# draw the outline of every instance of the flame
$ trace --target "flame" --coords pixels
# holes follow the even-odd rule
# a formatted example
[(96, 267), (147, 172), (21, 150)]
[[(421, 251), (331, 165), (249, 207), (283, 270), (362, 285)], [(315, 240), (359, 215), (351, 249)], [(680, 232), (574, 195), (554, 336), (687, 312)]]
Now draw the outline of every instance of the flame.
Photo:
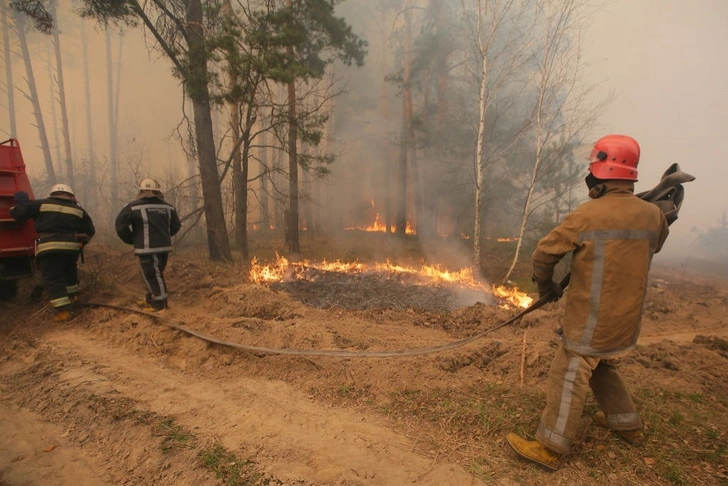
[[(375, 221), (371, 224), (367, 226), (349, 227), (343, 228), (348, 231), (352, 230), (356, 230), (370, 232), (386, 232), (387, 228), (386, 223), (382, 222), (381, 217), (378, 212), (375, 217)], [(417, 233), (412, 227), (410, 223), (406, 221), (405, 233), (412, 235)], [(393, 232), (396, 232), (396, 226), (393, 230)]]
[(493, 294), (512, 303), (517, 307), (526, 308), (532, 304), (533, 298), (524, 293), (519, 291), (515, 288), (510, 288), (503, 286), (493, 286), (492, 288)]
[(254, 282), (259, 283), (278, 282), (283, 281), (288, 269), (289, 263), (287, 259), (281, 256), (276, 253), (276, 263), (274, 264), (264, 266), (258, 263), (258, 259), (254, 257), (251, 261), (250, 279)]
[(343, 262), (338, 260), (334, 262), (323, 261), (319, 263), (306, 261), (292, 263), (284, 257), (276, 254), (276, 261), (269, 265), (261, 265), (256, 257), (251, 260), (250, 281), (257, 283), (265, 283), (282, 282), (296, 280), (304, 280), (308, 278), (304, 273), (305, 269), (310, 268), (322, 271), (352, 274), (373, 273), (379, 273), (388, 278), (405, 275), (412, 276), (418, 282), (426, 284), (447, 284), (487, 292), (508, 303), (505, 307), (514, 307), (527, 308), (534, 301), (531, 297), (515, 288), (510, 288), (503, 286), (489, 285), (475, 278), (472, 268), (465, 268), (454, 271), (443, 269), (438, 265), (423, 265), (418, 268), (393, 264), (388, 260), (383, 263), (366, 264), (357, 262)]

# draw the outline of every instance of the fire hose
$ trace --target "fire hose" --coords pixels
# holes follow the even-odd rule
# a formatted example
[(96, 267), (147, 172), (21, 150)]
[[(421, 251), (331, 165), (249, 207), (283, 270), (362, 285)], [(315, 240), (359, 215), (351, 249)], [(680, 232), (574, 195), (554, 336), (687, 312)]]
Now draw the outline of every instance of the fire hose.
[[(433, 347), (392, 351), (359, 351), (298, 349), (274, 348), (248, 345), (237, 343), (205, 334), (182, 325), (173, 323), (161, 315), (124, 307), (101, 303), (90, 303), (76, 304), (81, 307), (100, 308), (107, 308), (129, 312), (150, 317), (167, 325), (172, 328), (207, 342), (256, 353), (287, 355), (310, 356), (347, 357), (353, 358), (364, 357), (373, 357), (384, 358), (423, 355), (453, 349), (475, 341), (495, 331), (511, 324), (531, 312), (538, 309), (547, 303), (551, 302), (551, 297), (549, 293), (533, 303), (527, 308), (501, 324), (464, 339)], [(570, 276), (566, 276), (561, 282), (562, 288), (566, 287)]]
[[(315, 350), (272, 348), (240, 344), (198, 332), (185, 326), (171, 322), (163, 316), (138, 310), (100, 303), (86, 303), (79, 306), (95, 308), (103, 307), (130, 312), (147, 316), (164, 323), (172, 328), (211, 343), (257, 353), (306, 356), (355, 357), (375, 357), (384, 358), (423, 355), (453, 349), (468, 344), (517, 321), (526, 315), (553, 301), (552, 291), (541, 297), (528, 307), (506, 321), (496, 326), (464, 339), (433, 347), (392, 351), (371, 351)], [(684, 198), (684, 189), (681, 184), (696, 179), (691, 175), (681, 171), (678, 164), (672, 164), (664, 173), (660, 182), (651, 190), (637, 194), (639, 198), (657, 205), (662, 211), (666, 218), (669, 226), (676, 220)], [(563, 290), (569, 285), (571, 275), (569, 272), (558, 284)]]

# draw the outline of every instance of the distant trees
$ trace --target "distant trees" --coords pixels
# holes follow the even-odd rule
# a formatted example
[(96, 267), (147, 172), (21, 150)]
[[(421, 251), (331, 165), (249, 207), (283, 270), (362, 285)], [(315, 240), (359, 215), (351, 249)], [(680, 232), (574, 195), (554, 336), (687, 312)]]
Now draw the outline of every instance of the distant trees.
[(525, 192), (516, 240), (516, 246), (511, 263), (503, 278), (504, 283), (509, 279), (519, 259), (529, 221), (534, 211), (534, 199), (545, 192), (550, 200), (555, 196), (552, 187), (544, 187), (539, 181), (547, 180), (557, 187), (570, 182), (569, 163), (577, 141), (591, 129), (595, 122), (601, 105), (596, 98), (588, 98), (590, 86), (578, 85), (583, 69), (581, 46), (572, 40), (579, 37), (578, 30), (583, 23), (581, 17), (586, 2), (582, 0), (536, 1), (533, 57), (534, 73), (529, 82), (535, 95), (529, 125), (529, 135), (533, 148), (531, 165), (528, 178), (516, 177), (523, 185)]
[[(56, 183), (56, 176), (51, 154), (50, 145), (48, 140), (47, 133), (34, 73), (27, 37), (27, 29), (31, 28), (27, 21), (26, 13), (36, 13), (35, 5), (30, 5), (31, 8), (24, 11), (20, 9), (14, 10), (12, 8), (16, 5), (11, 2), (11, 11), (12, 11), (16, 30), (26, 71), (26, 77), (28, 88), (28, 92), (23, 94), (32, 104), (45, 164), (48, 186), (52, 185)], [(50, 22), (52, 26), (52, 17), (44, 10), (45, 15), (40, 15), (36, 21), (36, 26), (40, 29), (47, 28)], [(5, 62), (9, 62), (8, 58)]]
[[(578, 50), (585, 0), (374, 0), (367, 2), (316, 0), (79, 0), (78, 12), (109, 27), (142, 25), (158, 50), (169, 60), (182, 85), (191, 115), (179, 132), (191, 161), (187, 187), (191, 205), (198, 181), (202, 189), (202, 208), (191, 207), (190, 224), (204, 213), (210, 258), (224, 260), (232, 258), (227, 225), (234, 226), (234, 248), (248, 258), (248, 229), (259, 226), (283, 228), (289, 253), (300, 253), (299, 230), (313, 230), (325, 205), (327, 227), (339, 229), (373, 222), (381, 211), (385, 229), (403, 235), (415, 231), (420, 239), (456, 238), (471, 245), (470, 262), (481, 267), (496, 236), (509, 236), (515, 242), (505, 280), (538, 231), (561, 218), (575, 202), (572, 187), (581, 172), (573, 154), (593, 118), (595, 100), (577, 74), (585, 64)], [(357, 31), (374, 32), (378, 63), (371, 63), (353, 77), (342, 67), (362, 65), (367, 46), (344, 17), (354, 20)], [(34, 9), (48, 0), (13, 0), (41, 24), (48, 19)], [(320, 186), (316, 179), (330, 174), (330, 182)], [(116, 111), (111, 97), (109, 115)], [(336, 165), (329, 165), (338, 149)], [(89, 125), (89, 150), (93, 138)]]
[[(255, 16), (257, 29), (251, 31), (249, 38), (253, 46), (260, 47), (261, 62), (270, 68), (263, 74), (267, 79), (287, 85), (287, 136), (289, 200), (286, 222), (286, 237), (291, 253), (300, 253), (299, 232), (299, 210), (298, 153), (299, 129), (306, 127), (297, 113), (297, 81), (305, 82), (323, 78), (327, 67), (335, 61), (362, 66), (366, 50), (366, 42), (356, 36), (344, 19), (334, 15), (333, 3), (326, 0), (286, 0), (285, 6), (261, 12)], [(319, 133), (310, 131), (304, 135), (304, 142), (317, 144), (320, 140)]]
[[(517, 241), (512, 261), (514, 266), (529, 237), (532, 219), (536, 214), (551, 221), (562, 214), (563, 200), (574, 181), (573, 151), (592, 124), (596, 110), (604, 105), (579, 74), (586, 64), (580, 53), (580, 29), (584, 27), (586, 2), (577, 0), (538, 1), (522, 0), (472, 0), (454, 3), (425, 0), (380, 1), (396, 13), (391, 19), (391, 43), (397, 51), (389, 79), (397, 81), (404, 106), (412, 106), (412, 113), (406, 117), (415, 133), (408, 137), (403, 129), (397, 143), (403, 155), (407, 145), (412, 152), (405, 167), (400, 157), (399, 174), (406, 174), (406, 185), (400, 180), (396, 190), (400, 206), (398, 228), (402, 219), (402, 201), (412, 197), (405, 216), (407, 222), (417, 221), (417, 235), (462, 235), (471, 239), (474, 267), (484, 264), (484, 242), (497, 234)], [(408, 31), (417, 32), (409, 41)], [(514, 268), (506, 270), (506, 280)]]
[[(74, 173), (74, 166), (72, 158), (68, 113), (66, 102), (66, 93), (60, 40), (59, 29), (53, 29), (53, 38), (54, 52), (56, 63), (56, 70), (55, 75), (58, 88), (58, 99), (61, 111), (61, 129), (63, 141), (64, 153), (64, 163), (67, 183), (76, 188)], [(56, 19), (57, 1), (51, 1), (51, 13)]]

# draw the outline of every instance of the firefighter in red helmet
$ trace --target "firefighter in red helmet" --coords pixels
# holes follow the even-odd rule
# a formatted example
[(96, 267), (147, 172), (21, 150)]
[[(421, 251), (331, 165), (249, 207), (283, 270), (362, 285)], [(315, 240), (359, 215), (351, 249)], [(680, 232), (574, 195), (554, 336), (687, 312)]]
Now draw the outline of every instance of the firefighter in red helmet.
[(633, 138), (623, 135), (609, 135), (600, 139), (593, 148), (586, 182), (591, 200), (581, 205), (564, 219), (561, 224), (540, 240), (532, 256), (533, 276), (541, 297), (550, 295), (552, 301), (558, 300), (564, 292), (553, 279), (555, 266), (567, 253), (572, 253), (571, 276), (562, 325), (561, 343), (552, 362), (548, 378), (546, 404), (533, 442), (511, 433), (505, 439), (518, 454), (551, 470), (557, 469), (562, 454), (569, 452), (574, 442), (588, 390), (591, 389), (601, 409), (593, 418), (594, 423), (612, 430), (629, 442), (638, 442), (643, 436), (641, 419), (629, 392), (616, 367), (615, 359), (628, 353), (635, 347), (640, 332), (642, 308), (647, 289), (649, 268), (654, 254), (660, 250), (668, 234), (668, 223), (658, 206), (634, 196), (634, 184), (637, 180), (640, 146)]

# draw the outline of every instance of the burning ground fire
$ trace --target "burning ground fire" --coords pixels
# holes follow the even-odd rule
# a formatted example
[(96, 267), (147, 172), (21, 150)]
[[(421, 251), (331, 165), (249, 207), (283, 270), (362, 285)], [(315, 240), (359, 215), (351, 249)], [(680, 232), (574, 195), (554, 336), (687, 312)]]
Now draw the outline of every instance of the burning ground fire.
[[(358, 230), (368, 232), (386, 232), (387, 228), (386, 224), (382, 221), (378, 212), (373, 223), (367, 226), (353, 227), (348, 227), (344, 229), (348, 231), (353, 230)], [(411, 235), (416, 234), (416, 231), (414, 230), (409, 222), (406, 222), (405, 233)], [(396, 231), (396, 228), (393, 229)]]
[(351, 275), (370, 273), (377, 273), (388, 279), (410, 276), (415, 277), (418, 282), (429, 284), (447, 284), (463, 288), (482, 291), (493, 295), (502, 301), (509, 303), (505, 307), (511, 307), (526, 308), (532, 303), (533, 299), (518, 289), (486, 284), (477, 280), (473, 275), (472, 269), (466, 268), (456, 271), (443, 270), (438, 266), (423, 265), (419, 268), (401, 266), (393, 264), (388, 261), (384, 263), (365, 264), (356, 262), (350, 263), (337, 261), (332, 263), (324, 261), (320, 263), (306, 261), (300, 262), (290, 262), (284, 257), (276, 254), (276, 262), (269, 265), (261, 265), (255, 257), (251, 262), (250, 281), (261, 284), (302, 280), (312, 280), (311, 275), (305, 272), (309, 269), (314, 269), (320, 272), (334, 272)]

